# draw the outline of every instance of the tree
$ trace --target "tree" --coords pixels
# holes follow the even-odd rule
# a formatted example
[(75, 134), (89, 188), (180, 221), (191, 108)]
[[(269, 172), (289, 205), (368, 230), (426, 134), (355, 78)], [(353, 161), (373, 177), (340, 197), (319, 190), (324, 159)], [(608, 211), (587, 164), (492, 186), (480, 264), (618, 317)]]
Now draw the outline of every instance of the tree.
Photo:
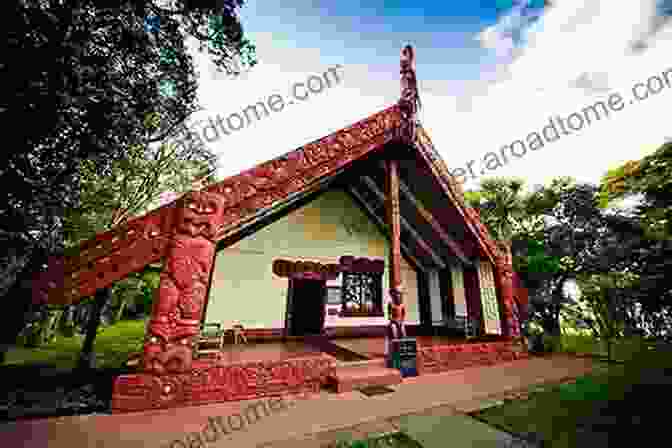
[[(80, 206), (67, 211), (64, 222), (67, 249), (77, 252), (81, 241), (86, 240), (98, 233), (109, 230), (146, 211), (156, 203), (162, 193), (169, 192), (179, 195), (191, 189), (194, 181), (214, 182), (215, 155), (203, 148), (186, 147), (182, 145), (161, 144), (144, 147), (137, 145), (129, 149), (124, 159), (113, 162), (108, 175), (96, 174), (92, 161), (82, 161), (80, 172)], [(141, 275), (137, 274), (116, 283), (110, 294), (103, 295), (93, 303), (93, 312), (89, 317), (90, 321), (100, 323), (105, 308), (111, 306), (111, 301), (118, 298), (118, 318), (120, 318), (127, 301), (140, 293), (146, 284)], [(98, 324), (86, 325), (87, 332), (81, 359), (89, 361), (98, 329)], [(147, 126), (158, 127), (159, 123), (155, 121)]]
[(581, 293), (580, 302), (584, 302), (592, 317), (591, 327), (594, 335), (605, 343), (607, 350), (607, 359), (612, 360), (613, 340), (623, 336), (627, 324), (629, 303), (628, 291), (637, 279), (637, 275), (632, 273), (623, 273), (611, 272), (606, 274), (583, 274), (578, 277)]
[[(511, 179), (498, 177), (481, 181), (481, 190), (465, 192), (465, 201), (472, 207), (478, 210), (482, 221), (488, 229), (493, 238), (499, 242), (501, 250), (511, 253), (513, 257), (514, 270), (525, 279), (526, 286), (530, 289), (538, 287), (539, 277), (534, 275), (535, 269), (540, 269), (546, 261), (539, 249), (542, 245), (539, 240), (543, 226), (542, 216), (539, 212), (541, 199), (538, 195), (523, 192), (525, 181), (521, 179)], [(536, 284), (531, 280), (534, 276)]]
[[(185, 39), (193, 36), (201, 45), (201, 52), (207, 43), (215, 63), (228, 72), (235, 72), (240, 65), (236, 60), (239, 56), (248, 67), (254, 65), (254, 47), (244, 37), (237, 15), (242, 0), (226, 0), (200, 5), (188, 0), (176, 0), (173, 7), (159, 6), (159, 0), (132, 1), (121, 0), (112, 7), (97, 0), (60, 1), (52, 0), (11, 0), (2, 3), (4, 41), (2, 87), (3, 104), (0, 113), (6, 126), (5, 149), (0, 155), (0, 181), (4, 186), (0, 199), (0, 258), (0, 295), (19, 302), (3, 315), (2, 347), (12, 343), (22, 324), (21, 314), (26, 311), (30, 295), (28, 286), (20, 284), (45, 267), (46, 255), (61, 253), (64, 247), (63, 211), (80, 207), (79, 187), (82, 162), (90, 159), (97, 174), (108, 174), (113, 162), (123, 160), (126, 151), (137, 146), (160, 142), (178, 132), (186, 132), (183, 121), (197, 109), (196, 98), (197, 80), (192, 58), (187, 51)], [(149, 132), (144, 122), (155, 114), (161, 116), (161, 126)]]
[(645, 326), (648, 333), (652, 335), (669, 337), (672, 326), (672, 288), (667, 278), (672, 269), (672, 142), (667, 142), (650, 155), (638, 161), (630, 161), (621, 166), (608, 171), (602, 179), (600, 194), (601, 206), (606, 209), (619, 204), (624, 199), (635, 199), (637, 203), (628, 214), (638, 220), (639, 226), (636, 237), (632, 238), (623, 250), (627, 250), (633, 270), (639, 274), (639, 280), (632, 285), (629, 291), (641, 308), (640, 326)]

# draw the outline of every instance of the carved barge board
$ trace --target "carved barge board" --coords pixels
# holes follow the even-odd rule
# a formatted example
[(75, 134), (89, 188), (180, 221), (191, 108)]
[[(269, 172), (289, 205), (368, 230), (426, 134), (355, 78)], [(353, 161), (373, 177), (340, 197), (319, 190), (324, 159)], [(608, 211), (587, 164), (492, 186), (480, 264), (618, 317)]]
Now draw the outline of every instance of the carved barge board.
[(419, 151), (418, 152), (427, 164), (447, 195), (456, 206), (459, 212), (463, 217), (466, 225), (476, 237), (480, 243), (481, 256), (488, 258), (491, 262), (495, 263), (495, 258), (498, 252), (495, 243), (490, 236), (478, 217), (470, 213), (470, 209), (465, 205), (463, 192), (461, 187), (449, 173), (446, 164), (438, 154), (425, 130), (419, 125), (416, 134), (415, 145)]
[[(238, 227), (254, 219), (259, 211), (308, 190), (317, 182), (331, 176), (354, 162), (388, 143), (399, 139), (401, 115), (399, 106), (395, 105), (339, 131), (207, 188), (202, 191), (217, 195), (221, 200), (224, 213), (215, 231), (214, 240), (218, 241), (229, 233), (232, 228)], [(151, 263), (161, 260), (166, 254), (174, 232), (172, 227), (178, 199), (141, 217), (131, 220), (128, 224), (101, 234), (81, 245), (78, 253), (62, 260), (55, 258), (50, 261), (48, 270), (35, 280), (33, 290), (33, 301), (55, 304), (69, 304), (91, 295), (98, 289), (106, 287)]]

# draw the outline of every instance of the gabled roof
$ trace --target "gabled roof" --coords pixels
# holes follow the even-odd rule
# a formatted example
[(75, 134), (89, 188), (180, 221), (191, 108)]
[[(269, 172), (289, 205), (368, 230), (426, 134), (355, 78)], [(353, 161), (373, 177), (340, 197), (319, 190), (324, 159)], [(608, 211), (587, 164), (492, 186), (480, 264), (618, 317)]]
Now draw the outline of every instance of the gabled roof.
[[(360, 172), (359, 180), (348, 186), (348, 190), (368, 211), (384, 231), (385, 223), (383, 185), (384, 172), (379, 168), (382, 157), (401, 157), (402, 184), (405, 200), (402, 204), (402, 250), (420, 266), (426, 265), (445, 267), (449, 258), (454, 256), (466, 263), (478, 256), (494, 260), (496, 248), (476, 214), (465, 206), (463, 193), (459, 185), (449, 173), (446, 165), (435, 149), (427, 133), (409, 112), (402, 101), (334, 133), (205, 188), (205, 192), (216, 194), (224, 202), (224, 218), (215, 230), (215, 242), (230, 238), (268, 216), (276, 213), (302, 198), (325, 189), (334, 181), (351, 172)], [(172, 240), (174, 211), (179, 203), (178, 199), (81, 244), (78, 254), (63, 258), (51, 258), (47, 271), (34, 282), (34, 300), (58, 304), (72, 303), (163, 258)], [(457, 218), (465, 226), (454, 226)], [(409, 139), (409, 125), (414, 129)]]

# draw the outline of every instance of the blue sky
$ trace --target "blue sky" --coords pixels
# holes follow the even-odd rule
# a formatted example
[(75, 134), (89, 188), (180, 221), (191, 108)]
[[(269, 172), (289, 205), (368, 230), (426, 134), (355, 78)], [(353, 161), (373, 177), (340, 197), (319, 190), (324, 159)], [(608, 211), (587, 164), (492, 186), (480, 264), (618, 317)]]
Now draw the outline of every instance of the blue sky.
[(353, 64), (367, 64), (372, 72), (396, 76), (400, 48), (409, 41), (423, 57), (423, 79), (445, 80), (449, 83), (478, 77), (482, 63), (494, 63), (494, 56), (487, 50), (482, 48), (474, 38), (486, 26), (494, 24), (497, 18), (496, 0), (448, 2), (368, 1), (364, 7), (359, 1), (334, 1), (316, 2), (300, 0), (291, 2), (293, 6), (270, 5), (266, 2), (250, 1), (242, 11), (242, 18), (246, 30), (253, 38), (256, 33), (271, 32), (278, 45), (293, 48), (312, 42), (319, 42), (320, 54), (326, 64), (346, 63)]
[[(196, 55), (201, 73), (199, 97), (205, 108), (193, 122), (218, 114), (229, 115), (274, 93), (286, 94), (292, 84), (341, 63), (343, 82), (299, 105), (290, 107), (212, 144), (220, 159), (220, 176), (229, 176), (335, 131), (396, 102), (399, 97), (399, 51), (408, 42), (416, 48), (417, 74), (423, 108), (420, 118), (449, 167), (455, 168), (543, 127), (551, 116), (566, 116), (605, 97), (605, 92), (629, 93), (633, 84), (672, 67), (672, 30), (669, 15), (672, 11), (672, 0), (555, 0), (545, 7), (537, 0), (530, 5), (506, 0), (412, 1), (353, 1), (349, 0), (272, 2), (251, 0), (240, 10), (244, 30), (257, 46), (258, 66), (235, 80), (214, 73), (206, 55)], [(525, 177), (530, 185), (545, 182), (556, 176), (573, 175), (580, 180), (597, 181), (607, 168), (651, 152), (672, 134), (669, 116), (672, 88), (657, 96), (545, 148), (508, 164), (492, 175)], [(475, 180), (464, 188), (478, 187)]]

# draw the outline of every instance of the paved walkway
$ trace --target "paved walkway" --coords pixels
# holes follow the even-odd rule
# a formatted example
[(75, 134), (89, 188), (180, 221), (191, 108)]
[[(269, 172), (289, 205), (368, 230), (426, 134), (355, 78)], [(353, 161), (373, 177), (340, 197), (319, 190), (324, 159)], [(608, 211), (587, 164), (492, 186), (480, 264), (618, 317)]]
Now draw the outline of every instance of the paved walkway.
[[(118, 415), (98, 415), (57, 418), (0, 424), (0, 440), (8, 446), (68, 448), (89, 447), (159, 448), (226, 447), (318, 448), (326, 442), (339, 438), (362, 438), (377, 433), (394, 432), (400, 428), (408, 431), (428, 448), (439, 446), (436, 441), (437, 418), (452, 416), (450, 423), (441, 422), (441, 428), (465, 428), (470, 425), (477, 429), (462, 434), (451, 446), (490, 446), (501, 438), (478, 422), (470, 423), (460, 414), (480, 408), (484, 400), (508, 391), (525, 389), (536, 384), (559, 381), (579, 376), (593, 369), (594, 364), (591, 360), (558, 355), (553, 357), (521, 360), (489, 367), (481, 367), (408, 379), (396, 387), (394, 393), (367, 397), (359, 392), (340, 394), (322, 393), (309, 399), (291, 398), (284, 409), (279, 407), (249, 424), (230, 416), (243, 415), (251, 402), (225, 403), (203, 406)], [(226, 435), (207, 428), (209, 418), (223, 417)], [(199, 443), (195, 433), (199, 433), (211, 443)], [(417, 420), (422, 414), (435, 416), (434, 424), (426, 418)], [(473, 437), (484, 439), (483, 444), (474, 443)]]

